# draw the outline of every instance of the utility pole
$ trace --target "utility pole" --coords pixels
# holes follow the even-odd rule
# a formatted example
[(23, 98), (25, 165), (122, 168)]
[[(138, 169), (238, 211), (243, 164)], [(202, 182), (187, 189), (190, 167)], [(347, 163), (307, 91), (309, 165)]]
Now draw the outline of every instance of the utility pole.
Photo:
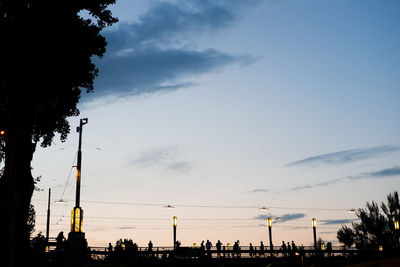
[(85, 238), (85, 235), (82, 230), (83, 216), (83, 211), (80, 205), (80, 199), (81, 177), (82, 151), (81, 152), (82, 143), (82, 137), (83, 125), (88, 124), (88, 118), (84, 118), (80, 119), (80, 123), (76, 130), (79, 134), (79, 141), (77, 159), (77, 164), (76, 169), (77, 167), (76, 184), (76, 191), (75, 206), (71, 212), (71, 230), (68, 236), (69, 246), (77, 251), (85, 251), (87, 248), (87, 242)]
[(270, 257), (272, 258), (273, 249), (272, 236), (272, 218), (270, 217), (267, 218), (267, 223), (269, 231), (269, 235), (270, 251)]
[(81, 177), (81, 173), (82, 153), (81, 149), (82, 143), (82, 137), (83, 125), (87, 124), (88, 120), (87, 118), (82, 118), (84, 119), (80, 119), (80, 124), (77, 128), (77, 132), (79, 133), (79, 141), (77, 159), (77, 165), (76, 186), (76, 191), (75, 206), (72, 211), (71, 230), (71, 232), (82, 232), (83, 211), (80, 206), (80, 199)]
[(316, 231), (316, 219), (314, 218), (313, 217), (312, 222), (313, 233), (314, 245), (314, 249), (315, 251), (317, 250), (317, 246)]
[(173, 246), (175, 252), (177, 248), (176, 243), (176, 236), (177, 222), (177, 218), (175, 215), (173, 218), (173, 243), (174, 245)]
[(48, 245), (49, 239), (49, 234), (50, 218), (50, 204), (51, 192), (51, 188), (49, 188), (48, 199), (48, 205), (47, 216), (46, 233), (46, 245)]

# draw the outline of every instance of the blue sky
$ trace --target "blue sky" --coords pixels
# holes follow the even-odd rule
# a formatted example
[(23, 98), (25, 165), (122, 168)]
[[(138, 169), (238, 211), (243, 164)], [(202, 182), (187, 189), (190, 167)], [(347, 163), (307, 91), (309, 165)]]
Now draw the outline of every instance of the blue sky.
[[(336, 242), (336, 232), (342, 223), (349, 223), (356, 218), (346, 210), (362, 207), (367, 200), (383, 201), (388, 193), (399, 189), (400, 167), (399, 115), (400, 83), (400, 26), (398, 1), (275, 1), (271, 0), (211, 1), (136, 1), (120, 0), (112, 9), (121, 22), (104, 32), (109, 45), (107, 54), (101, 59), (95, 59), (100, 71), (95, 84), (95, 93), (83, 96), (80, 104), (81, 116), (90, 118), (84, 129), (82, 179), (82, 207), (85, 213), (84, 230), (91, 245), (105, 245), (120, 238), (132, 238), (142, 246), (152, 239), (154, 245), (170, 245), (172, 216), (178, 216), (178, 238), (186, 246), (209, 239), (214, 243), (219, 239), (225, 244), (239, 239), (243, 245), (267, 241), (266, 216), (274, 217), (273, 240), (276, 245), (283, 240), (308, 245), (312, 243), (311, 218), (317, 218), (319, 236), (325, 240)], [(43, 176), (39, 186), (45, 191), (34, 193), (34, 202), (38, 216), (37, 231), (44, 231), (46, 208), (47, 188), (52, 187), (54, 198), (74, 199), (74, 169), (68, 181), (77, 147), (77, 134), (72, 131), (68, 141), (45, 149), (38, 148), (32, 165), (34, 174)], [(52, 236), (60, 231), (69, 232), (69, 217), (74, 201), (60, 205), (52, 204)], [(70, 118), (72, 129), (79, 123), (79, 118)], [(171, 209), (161, 207), (169, 204), (176, 207)]]

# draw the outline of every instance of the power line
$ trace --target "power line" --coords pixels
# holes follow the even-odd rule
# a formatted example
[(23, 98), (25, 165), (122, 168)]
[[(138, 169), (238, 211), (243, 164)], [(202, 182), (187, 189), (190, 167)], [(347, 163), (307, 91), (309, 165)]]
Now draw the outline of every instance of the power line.
[(71, 176), (72, 170), (73, 170), (76, 159), (76, 155), (77, 157), (76, 153), (72, 164), (69, 173), (64, 189), (60, 198), (60, 200), (62, 200), (68, 184)]
[[(193, 208), (215, 208), (238, 209), (258, 209), (262, 207), (262, 205), (258, 206), (252, 205), (222, 205), (212, 204), (208, 205), (196, 204), (174, 204), (170, 206), (176, 207)], [(86, 200), (81, 201), (83, 202), (93, 204), (97, 204), (120, 205), (143, 206), (149, 206), (160, 207), (165, 206), (165, 203), (152, 203), (130, 202), (120, 202), (106, 201)], [(278, 206), (267, 206), (268, 209), (275, 209), (298, 210), (307, 210), (311, 211), (315, 210), (324, 211), (347, 211), (349, 208), (314, 208), (300, 207)], [(65, 199), (69, 201), (74, 201), (69, 199)]]

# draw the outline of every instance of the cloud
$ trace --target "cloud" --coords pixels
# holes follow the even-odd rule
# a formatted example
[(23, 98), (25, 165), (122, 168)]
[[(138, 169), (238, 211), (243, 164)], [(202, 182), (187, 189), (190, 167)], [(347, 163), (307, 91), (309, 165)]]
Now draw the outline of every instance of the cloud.
[(120, 226), (122, 227), (118, 227), (117, 229), (122, 230), (129, 230), (136, 229), (136, 227), (130, 226)]
[(254, 219), (261, 220), (267, 220), (268, 217), (271, 217), (276, 218), (277, 222), (284, 222), (298, 219), (302, 218), (306, 216), (306, 214), (302, 213), (294, 213), (292, 214), (285, 214), (280, 216), (264, 215), (259, 215), (254, 218)]
[(356, 220), (354, 219), (338, 219), (334, 220), (321, 220), (321, 223), (325, 225), (330, 225), (343, 224), (347, 224), (352, 222)]
[(209, 49), (204, 51), (196, 51), (173, 49), (166, 50), (152, 49), (151, 50), (141, 51), (130, 54), (123, 57), (106, 57), (100, 60), (99, 68), (102, 73), (96, 80), (96, 89), (93, 95), (99, 97), (111, 94), (118, 97), (129, 95), (137, 95), (162, 91), (171, 91), (186, 87), (189, 83), (176, 83), (179, 79), (203, 74), (209, 72), (218, 70), (225, 66), (236, 63), (241, 64), (246, 64), (252, 60), (245, 56), (235, 56), (221, 53), (213, 49)]
[(400, 150), (400, 146), (384, 145), (386, 146), (381, 146), (369, 148), (364, 148), (354, 149), (325, 154), (315, 156), (300, 160), (288, 164), (285, 166), (305, 166), (309, 165), (313, 166), (324, 165), (334, 165), (348, 163), (367, 159), (372, 158), (380, 157), (390, 153), (396, 152)]
[(129, 164), (139, 166), (145, 168), (161, 168), (166, 170), (170, 170), (180, 172), (189, 175), (193, 167), (192, 163), (188, 161), (178, 160), (178, 149), (169, 147), (167, 148), (160, 148), (151, 150), (147, 152), (141, 154), (133, 160), (129, 162)]
[(389, 178), (400, 175), (400, 166), (394, 166), (377, 171), (361, 173), (362, 174), (348, 176), (344, 177), (331, 179), (326, 181), (313, 184), (302, 185), (293, 187), (289, 190), (293, 191), (297, 191), (314, 188), (319, 187), (323, 187), (345, 181), (354, 181), (368, 179), (374, 179), (378, 178), (381, 179), (385, 178)]
[[(187, 78), (219, 70), (232, 64), (247, 65), (254, 61), (253, 57), (246, 55), (233, 55), (218, 51), (212, 48), (197, 50), (189, 47), (195, 47), (191, 40), (195, 37), (205, 33), (214, 33), (234, 25), (243, 9), (257, 5), (261, 0), (224, 0), (220, 1), (202, 0), (179, 0), (175, 2), (159, 2), (152, 5), (135, 23), (122, 23), (103, 33), (108, 41), (107, 52), (102, 59), (94, 59), (99, 69), (99, 75), (95, 81), (95, 91), (92, 97), (97, 97), (113, 95), (119, 97), (140, 95), (144, 93), (152, 93), (165, 90), (173, 91), (182, 88), (180, 79)], [(83, 101), (88, 98), (84, 95)]]
[(400, 166), (395, 166), (393, 167), (384, 169), (379, 171), (367, 173), (367, 175), (368, 175), (375, 178), (381, 178), (395, 176), (400, 175)]
[(302, 213), (295, 213), (291, 214), (285, 214), (279, 217), (278, 221), (280, 222), (284, 222), (292, 220), (294, 220), (302, 218), (306, 216), (306, 214)]
[(246, 191), (246, 193), (266, 193), (271, 191), (268, 189), (261, 188), (257, 188), (249, 191)]

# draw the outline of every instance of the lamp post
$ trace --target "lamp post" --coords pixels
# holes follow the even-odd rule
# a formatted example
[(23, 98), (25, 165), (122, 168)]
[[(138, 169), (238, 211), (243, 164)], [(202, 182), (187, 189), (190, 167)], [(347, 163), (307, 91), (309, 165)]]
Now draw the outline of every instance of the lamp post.
[(176, 234), (177, 222), (177, 218), (175, 215), (173, 218), (173, 242), (174, 246), (173, 244), (174, 252), (176, 249)]
[(49, 188), (48, 199), (48, 205), (47, 216), (46, 233), (46, 246), (48, 246), (49, 237), (49, 233), (50, 219), (50, 204), (51, 192), (51, 188)]
[(399, 221), (397, 220), (394, 221), (395, 235), (397, 243), (397, 245), (400, 249), (400, 242), (399, 227)]
[(81, 169), (82, 153), (81, 149), (82, 141), (82, 137), (83, 125), (87, 124), (88, 120), (87, 118), (82, 118), (84, 119), (80, 119), (80, 124), (77, 128), (77, 132), (79, 133), (79, 141), (77, 159), (77, 164), (76, 187), (76, 191), (75, 206), (72, 211), (71, 214), (71, 232), (77, 233), (81, 233), (82, 231), (83, 211), (80, 206), (80, 198), (81, 176)]
[(316, 220), (314, 217), (312, 220), (313, 233), (314, 241), (314, 250), (318, 249), (317, 248), (316, 232)]
[(272, 218), (270, 217), (267, 218), (267, 223), (269, 232), (269, 236), (270, 250), (270, 256), (272, 257), (273, 246), (272, 239)]
[(80, 251), (87, 251), (87, 242), (85, 238), (85, 234), (82, 230), (83, 216), (83, 211), (80, 205), (80, 199), (81, 177), (82, 151), (81, 152), (82, 141), (82, 137), (83, 125), (88, 124), (88, 118), (84, 118), (80, 119), (80, 123), (76, 130), (79, 134), (79, 141), (77, 159), (77, 164), (76, 169), (77, 167), (76, 184), (76, 191), (75, 206), (71, 212), (71, 230), (68, 236), (68, 241), (69, 247), (77, 252)]

